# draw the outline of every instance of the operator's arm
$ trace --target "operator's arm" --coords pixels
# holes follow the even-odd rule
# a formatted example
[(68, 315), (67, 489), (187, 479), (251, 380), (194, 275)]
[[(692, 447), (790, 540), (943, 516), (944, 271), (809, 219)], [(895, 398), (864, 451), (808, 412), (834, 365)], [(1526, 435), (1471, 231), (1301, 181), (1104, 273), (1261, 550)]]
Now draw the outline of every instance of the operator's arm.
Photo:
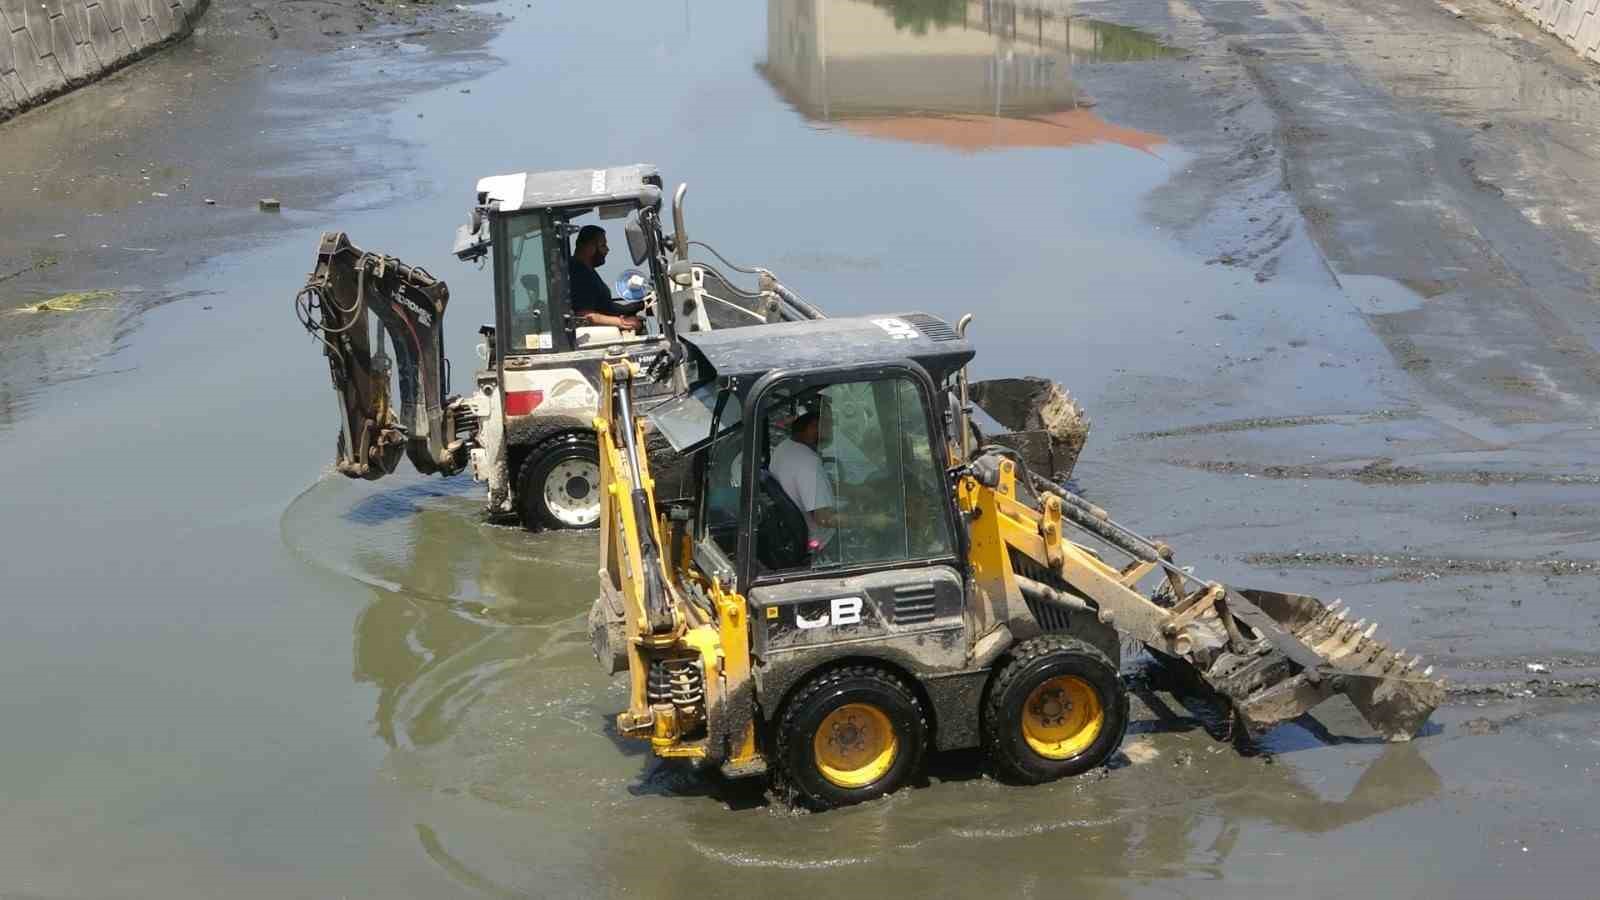
[(612, 326), (628, 331), (637, 331), (642, 327), (642, 322), (638, 317), (630, 315), (615, 315), (599, 312), (585, 312), (579, 314), (579, 318), (587, 325)]
[(589, 325), (611, 326), (630, 331), (638, 331), (641, 326), (640, 319), (634, 314), (643, 308), (643, 303), (625, 303), (612, 297), (606, 284), (592, 268), (575, 263), (570, 270), (570, 287), (573, 311), (580, 320)]
[(813, 470), (809, 473), (802, 489), (804, 496), (802, 505), (815, 524), (824, 528), (836, 528), (838, 523), (832, 486), (820, 458), (813, 452), (812, 457), (815, 461)]

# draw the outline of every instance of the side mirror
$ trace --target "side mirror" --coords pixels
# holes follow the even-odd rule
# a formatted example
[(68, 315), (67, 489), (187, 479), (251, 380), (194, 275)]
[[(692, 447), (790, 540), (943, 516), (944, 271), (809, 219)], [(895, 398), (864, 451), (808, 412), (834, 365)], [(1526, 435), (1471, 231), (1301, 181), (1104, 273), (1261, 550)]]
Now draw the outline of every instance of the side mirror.
[(637, 266), (644, 265), (649, 257), (649, 247), (639, 213), (636, 209), (629, 217), (625, 225), (625, 234), (633, 264)]
[(483, 206), (475, 206), (471, 211), (469, 223), (458, 227), (452, 251), (462, 261), (472, 261), (480, 259), (487, 254), (490, 241), (488, 223)]

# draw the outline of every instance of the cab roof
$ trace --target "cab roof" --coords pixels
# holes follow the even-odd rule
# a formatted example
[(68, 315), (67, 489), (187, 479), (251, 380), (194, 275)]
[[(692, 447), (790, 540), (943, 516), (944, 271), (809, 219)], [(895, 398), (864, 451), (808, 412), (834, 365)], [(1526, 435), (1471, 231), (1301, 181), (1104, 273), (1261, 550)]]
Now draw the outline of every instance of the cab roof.
[(964, 365), (975, 356), (975, 348), (942, 319), (926, 313), (912, 312), (861, 317), (831, 318), (726, 329), (680, 335), (702, 364), (699, 381), (707, 380), (706, 366), (716, 378), (747, 377), (752, 380), (770, 371), (836, 369), (914, 360), (938, 382)]
[(650, 206), (659, 198), (661, 179), (655, 167), (646, 163), (608, 168), (569, 170), (491, 176), (480, 179), (477, 185), (478, 205), (486, 206), (493, 202), (502, 213), (527, 209), (584, 207), (635, 200)]

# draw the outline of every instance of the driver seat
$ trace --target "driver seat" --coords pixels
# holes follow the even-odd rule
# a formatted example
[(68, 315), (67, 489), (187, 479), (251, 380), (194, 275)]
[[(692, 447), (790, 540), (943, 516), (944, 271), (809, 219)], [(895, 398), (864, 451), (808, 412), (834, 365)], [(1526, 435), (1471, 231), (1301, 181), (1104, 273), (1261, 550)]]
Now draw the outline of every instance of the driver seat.
[(804, 567), (810, 558), (809, 531), (804, 514), (767, 469), (762, 467), (758, 475), (759, 490), (756, 495), (756, 517), (755, 548), (757, 560), (764, 569), (776, 571)]

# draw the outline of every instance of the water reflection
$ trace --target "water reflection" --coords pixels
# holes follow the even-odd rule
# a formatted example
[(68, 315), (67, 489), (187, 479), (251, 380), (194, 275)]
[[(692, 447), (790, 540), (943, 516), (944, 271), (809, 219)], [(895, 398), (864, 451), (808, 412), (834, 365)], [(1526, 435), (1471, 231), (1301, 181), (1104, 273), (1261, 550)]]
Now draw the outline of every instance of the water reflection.
[(572, 619), (586, 608), (581, 600), (593, 591), (593, 568), (581, 562), (593, 555), (592, 535), (528, 535), (517, 528), (486, 525), (473, 497), (439, 487), (437, 482), (378, 492), (355, 503), (335, 527), (369, 532), (356, 542), (349, 569), (380, 588), (355, 623), (355, 678), (378, 687), (377, 732), (391, 746), (414, 747), (439, 742), (453, 733), (461, 715), (486, 693), (494, 679), (527, 659), (550, 625)]
[(867, 137), (936, 145), (967, 152), (1009, 147), (1046, 147), (1111, 142), (1146, 151), (1164, 142), (1159, 136), (1109, 124), (1085, 108), (1090, 103), (1070, 76), (1075, 63), (1145, 61), (1174, 52), (1134, 29), (1010, 3), (940, 0), (769, 0), (767, 58), (758, 68), (780, 95), (809, 119)]

